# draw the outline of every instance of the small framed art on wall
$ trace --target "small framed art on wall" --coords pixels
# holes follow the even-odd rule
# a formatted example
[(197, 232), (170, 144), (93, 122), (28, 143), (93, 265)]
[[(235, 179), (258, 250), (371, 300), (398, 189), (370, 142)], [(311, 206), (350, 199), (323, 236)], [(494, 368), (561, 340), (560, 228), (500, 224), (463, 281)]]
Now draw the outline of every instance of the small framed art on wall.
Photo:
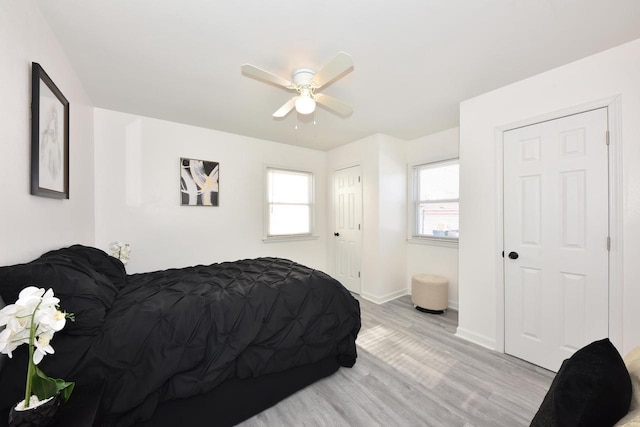
[(190, 206), (219, 206), (219, 163), (217, 162), (185, 158), (180, 158), (180, 181), (181, 205)]

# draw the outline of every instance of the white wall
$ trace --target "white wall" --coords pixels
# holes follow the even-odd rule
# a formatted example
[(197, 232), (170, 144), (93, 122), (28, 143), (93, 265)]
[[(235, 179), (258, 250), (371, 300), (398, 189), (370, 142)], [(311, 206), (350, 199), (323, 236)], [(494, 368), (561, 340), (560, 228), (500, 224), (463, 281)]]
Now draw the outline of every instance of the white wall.
[[(126, 269), (130, 273), (263, 256), (274, 256), (286, 258), (326, 271), (326, 229), (324, 214), (326, 210), (325, 183), (325, 153), (317, 151), (181, 124), (100, 109), (95, 109), (96, 177), (96, 246), (106, 250), (110, 242), (118, 240), (132, 244), (131, 260)], [(263, 243), (264, 168), (265, 164), (312, 171), (316, 182), (316, 234), (320, 237), (314, 240), (278, 243)], [(220, 207), (180, 206), (179, 179), (179, 157), (208, 160), (220, 162)]]
[[(422, 270), (424, 257), (434, 261), (432, 270), (451, 279), (453, 275), (441, 269), (451, 265), (450, 249), (406, 246), (406, 158), (414, 159), (440, 155), (436, 136), (407, 143), (385, 135), (375, 135), (326, 153), (204, 129), (93, 108), (62, 49), (32, 0), (0, 2), (0, 91), (4, 101), (0, 107), (0, 168), (2, 211), (0, 215), (0, 265), (29, 261), (47, 250), (78, 243), (96, 246), (106, 250), (110, 241), (121, 240), (132, 244), (133, 249), (128, 271), (132, 272), (266, 255), (289, 258), (323, 270), (331, 270), (327, 259), (332, 253), (325, 216), (331, 222), (333, 217), (325, 185), (330, 189), (333, 170), (355, 164), (363, 165), (364, 205), (363, 291), (373, 301), (382, 302), (407, 292), (407, 276), (413, 269)], [(70, 200), (54, 200), (29, 195), (31, 61), (40, 63), (70, 102)], [(316, 177), (317, 221), (318, 240), (284, 243), (263, 243), (263, 167), (265, 163), (314, 171)], [(178, 178), (178, 160), (181, 156), (212, 160), (221, 162), (221, 207), (179, 207)]]
[(383, 301), (406, 294), (406, 288), (402, 282), (406, 274), (406, 223), (407, 201), (406, 185), (407, 181), (406, 156), (406, 141), (383, 135), (379, 135), (378, 182), (378, 208), (379, 212), (378, 225), (379, 240), (378, 245), (378, 268), (377, 287), (372, 287), (372, 296), (379, 298)]
[(459, 256), (459, 325), (458, 334), (495, 349), (497, 340), (497, 286), (499, 259), (502, 249), (497, 237), (499, 233), (497, 198), (496, 147), (494, 132), (501, 126), (610, 97), (620, 94), (621, 133), (614, 142), (623, 154), (622, 222), (619, 235), (614, 236), (614, 245), (624, 244), (613, 249), (623, 251), (622, 295), (624, 299), (622, 316), (622, 351), (626, 353), (640, 343), (640, 221), (640, 122), (640, 39), (463, 102), (460, 108), (461, 210)]
[[(90, 102), (79, 80), (49, 27), (32, 0), (0, 1), (0, 92), (2, 99), (0, 106), (0, 180), (0, 266), (29, 261), (48, 250), (76, 243), (94, 244), (94, 209), (93, 186), (94, 179), (93, 136), (93, 114)], [(70, 103), (70, 199), (65, 201), (30, 196), (30, 142), (31, 62), (38, 62), (52, 79)]]
[[(409, 293), (411, 289), (411, 276), (422, 273), (435, 274), (447, 278), (449, 282), (448, 291), (448, 302), (449, 308), (458, 309), (458, 249), (457, 244), (443, 243), (423, 243), (410, 240), (407, 246), (406, 268), (407, 272), (407, 277), (406, 281)], [(407, 156), (409, 167), (422, 164), (450, 159), (458, 157), (459, 129), (456, 127), (407, 142)], [(412, 225), (408, 224), (409, 230)]]
[[(386, 135), (377, 134), (332, 150), (327, 153), (327, 192), (331, 201), (333, 196), (333, 174), (336, 170), (360, 164), (362, 170), (363, 200), (363, 243), (361, 257), (362, 264), (361, 277), (361, 296), (378, 303), (406, 294), (405, 278), (406, 274), (406, 190), (406, 142)], [(330, 241), (328, 249), (331, 271), (334, 271), (334, 244)], [(327, 211), (329, 229), (332, 230), (334, 218), (331, 204)]]

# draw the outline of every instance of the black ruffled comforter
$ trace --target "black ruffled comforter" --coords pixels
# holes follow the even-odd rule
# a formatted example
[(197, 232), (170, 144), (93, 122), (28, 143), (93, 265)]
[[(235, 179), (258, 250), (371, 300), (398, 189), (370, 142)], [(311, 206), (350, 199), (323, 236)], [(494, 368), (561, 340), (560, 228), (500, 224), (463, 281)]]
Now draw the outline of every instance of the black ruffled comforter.
[[(360, 327), (359, 304), (340, 283), (323, 273), (284, 259), (262, 258), (125, 276), (121, 263), (96, 249), (77, 245), (48, 253), (28, 264), (0, 268), (0, 295), (8, 302), (14, 301), (19, 291), (28, 284), (54, 289), (63, 309), (75, 313), (77, 321), (69, 324), (52, 342), (57, 354), (43, 359), (42, 368), (50, 375), (76, 381), (79, 385), (105, 378), (104, 407), (111, 425), (131, 425), (150, 417), (159, 402), (207, 392), (231, 377), (248, 378), (276, 372), (334, 357), (344, 366), (351, 367), (356, 359), (355, 340)], [(0, 383), (8, 391), (7, 375), (2, 376)], [(17, 363), (20, 357), (15, 357), (10, 363)]]

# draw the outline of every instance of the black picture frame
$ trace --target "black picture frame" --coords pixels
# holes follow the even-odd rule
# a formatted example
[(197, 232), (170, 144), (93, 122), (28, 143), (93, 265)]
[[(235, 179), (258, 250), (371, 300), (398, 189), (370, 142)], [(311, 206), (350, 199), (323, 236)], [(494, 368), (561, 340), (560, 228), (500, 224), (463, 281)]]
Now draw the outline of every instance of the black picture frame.
[(40, 65), (33, 61), (32, 66), (32, 91), (31, 114), (32, 119), (31, 134), (31, 195), (59, 199), (69, 199), (69, 102)]

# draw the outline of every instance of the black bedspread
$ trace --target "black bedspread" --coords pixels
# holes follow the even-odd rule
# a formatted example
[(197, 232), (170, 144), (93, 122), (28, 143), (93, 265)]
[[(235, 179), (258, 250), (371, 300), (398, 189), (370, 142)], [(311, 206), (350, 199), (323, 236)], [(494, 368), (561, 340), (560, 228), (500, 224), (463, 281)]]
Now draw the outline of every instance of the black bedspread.
[(359, 304), (340, 283), (323, 273), (284, 259), (262, 258), (125, 276), (121, 264), (97, 249), (75, 246), (46, 254), (32, 263), (0, 269), (0, 290), (5, 301), (12, 302), (26, 280), (45, 288), (52, 287), (63, 309), (76, 313), (77, 323), (68, 326), (52, 341), (57, 354), (44, 359), (43, 367), (46, 373), (82, 383), (106, 379), (103, 403), (108, 425), (131, 425), (149, 418), (159, 402), (203, 393), (232, 378), (251, 378), (335, 357), (342, 366), (352, 367), (356, 358), (355, 340), (360, 327)]

